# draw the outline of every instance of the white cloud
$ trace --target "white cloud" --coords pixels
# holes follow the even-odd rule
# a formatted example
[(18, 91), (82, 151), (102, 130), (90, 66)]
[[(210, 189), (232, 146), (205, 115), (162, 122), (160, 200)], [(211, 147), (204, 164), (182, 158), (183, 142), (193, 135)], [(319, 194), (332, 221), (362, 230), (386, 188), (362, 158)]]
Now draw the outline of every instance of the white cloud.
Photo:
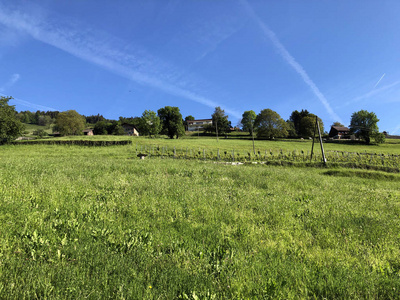
[(374, 89), (371, 91), (363, 95), (357, 97), (351, 100), (346, 102), (343, 106), (347, 106), (354, 103), (364, 100), (377, 95), (398, 85), (399, 83), (400, 85), (400, 80), (384, 86), (378, 89)]
[(16, 73), (17, 74), (13, 74), (9, 80), (1, 87), (0, 88), (0, 92), (4, 92), (5, 91), (11, 87), (20, 79), (20, 75)]
[(127, 50), (126, 43), (115, 38), (106, 37), (102, 34), (91, 31), (86, 31), (81, 28), (75, 29), (66, 24), (60, 24), (61, 20), (54, 21), (38, 19), (33, 16), (21, 11), (11, 11), (6, 9), (0, 5), (0, 23), (26, 33), (37, 40), (62, 50), (79, 58), (86, 61), (97, 65), (121, 76), (141, 84), (158, 89), (167, 93), (191, 100), (212, 108), (219, 106), (223, 107), (228, 113), (237, 118), (241, 117), (240, 113), (230, 109), (208, 98), (203, 96), (191, 89), (185, 88), (187, 86), (196, 87), (195, 83), (176, 82), (180, 72), (175, 68), (152, 56), (140, 49), (131, 47)]
[(288, 65), (290, 65), (294, 70), (303, 80), (309, 87), (314, 94), (323, 105), (330, 116), (332, 120), (338, 121), (342, 123), (341, 119), (334, 111), (326, 98), (312, 80), (304, 69), (295, 59), (288, 51), (279, 40), (275, 34), (258, 16), (246, 0), (239, 0), (246, 9), (248, 13), (261, 29), (265, 36), (270, 39), (273, 45)]

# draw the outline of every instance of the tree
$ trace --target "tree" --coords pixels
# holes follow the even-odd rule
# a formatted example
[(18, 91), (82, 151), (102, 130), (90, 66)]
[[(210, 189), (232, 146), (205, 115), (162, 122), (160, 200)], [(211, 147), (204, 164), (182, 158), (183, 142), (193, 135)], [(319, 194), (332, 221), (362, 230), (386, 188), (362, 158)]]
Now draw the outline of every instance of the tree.
[(141, 135), (148, 135), (150, 136), (155, 135), (159, 133), (161, 129), (161, 124), (160, 119), (154, 111), (149, 110), (145, 110), (142, 115), (139, 128), (141, 130), (139, 131)]
[(293, 123), (294, 129), (297, 136), (302, 136), (301, 133), (300, 125), (301, 119), (310, 115), (310, 113), (306, 110), (301, 110), (301, 112), (300, 112), (296, 110), (294, 111), (293, 111), (288, 121)]
[[(309, 114), (309, 115), (301, 119), (300, 126), (300, 133), (302, 137), (313, 137), (315, 129), (316, 120), (316, 116), (313, 114)], [(321, 135), (324, 131), (324, 126), (322, 121), (319, 117), (318, 119)]]
[(56, 119), (55, 126), (52, 131), (57, 131), (62, 135), (82, 135), (86, 124), (85, 117), (81, 115), (74, 110), (67, 110), (69, 111), (62, 112), (58, 114)]
[(190, 116), (186, 116), (183, 123), (186, 131), (188, 131), (188, 121), (194, 121), (195, 119), (193, 116), (189, 115)]
[(370, 144), (370, 138), (379, 133), (377, 123), (379, 120), (375, 113), (364, 110), (362, 110), (353, 113), (351, 117), (350, 128), (350, 132), (360, 138), (364, 140), (366, 144)]
[(104, 120), (100, 121), (98, 121), (95, 125), (93, 131), (95, 135), (106, 135), (110, 132), (108, 132), (108, 128), (112, 125), (111, 123)]
[[(297, 110), (293, 111), (288, 121), (288, 125), (289, 123), (292, 129), (294, 127), (295, 135), (293, 135), (293, 129), (289, 130), (290, 132), (290, 136), (307, 137), (308, 137), (312, 136), (314, 132), (315, 122), (316, 115), (311, 113), (306, 110), (301, 110), (301, 112)], [(324, 128), (322, 120), (318, 118), (321, 133), (324, 132)]]
[(241, 123), (242, 125), (242, 130), (245, 131), (249, 132), (250, 134), (253, 132), (254, 128), (254, 124), (256, 117), (256, 113), (252, 110), (248, 110), (250, 111), (245, 111), (242, 115)]
[(165, 107), (158, 110), (158, 115), (160, 119), (162, 126), (161, 133), (166, 135), (170, 138), (173, 139), (175, 135), (177, 139), (179, 137), (184, 135), (185, 133), (184, 124), (183, 126), (182, 116), (178, 107), (165, 106)]
[(216, 107), (213, 114), (212, 115), (212, 124), (204, 127), (205, 131), (208, 132), (214, 132), (219, 134), (224, 133), (229, 133), (230, 131), (230, 127), (231, 123), (228, 119), (228, 115), (225, 114), (224, 110), (221, 109), (221, 107)]
[(267, 138), (271, 139), (275, 137), (285, 137), (288, 135), (286, 122), (282, 119), (278, 113), (270, 109), (263, 109), (257, 116), (255, 121), (255, 125), (257, 132), (257, 138)]
[(332, 126), (340, 127), (344, 127), (346, 126), (341, 123), (337, 121), (333, 123)]
[(1, 95), (0, 100), (0, 144), (10, 142), (14, 140), (19, 136), (20, 136), (24, 128), (23, 124), (19, 120), (16, 115), (15, 105), (8, 105), (8, 101), (14, 98), (10, 97), (2, 97)]

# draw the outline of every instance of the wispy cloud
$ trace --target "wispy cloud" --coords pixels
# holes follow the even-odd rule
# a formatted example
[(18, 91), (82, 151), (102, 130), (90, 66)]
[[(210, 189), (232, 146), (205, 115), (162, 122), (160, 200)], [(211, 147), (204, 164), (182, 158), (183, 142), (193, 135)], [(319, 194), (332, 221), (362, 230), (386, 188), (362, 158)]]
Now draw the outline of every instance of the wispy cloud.
[(385, 76), (385, 72), (374, 86), (373, 89), (377, 88), (376, 87), (384, 77)]
[(140, 49), (127, 48), (125, 43), (112, 37), (103, 37), (99, 38), (93, 31), (72, 28), (66, 24), (62, 24), (59, 20), (55, 21), (39, 19), (22, 11), (8, 10), (0, 5), (0, 23), (15, 29), (26, 33), (37, 40), (62, 50), (83, 60), (92, 63), (139, 84), (158, 89), (164, 92), (202, 104), (212, 108), (219, 106), (223, 107), (228, 113), (237, 118), (241, 117), (240, 113), (223, 106), (191, 89), (186, 88), (186, 86), (195, 86), (195, 83), (180, 83), (175, 80), (179, 75), (175, 69), (157, 58), (152, 56)]
[(16, 73), (17, 74), (13, 74), (9, 80), (2, 86), (0, 88), (0, 92), (4, 92), (5, 91), (11, 87), (20, 79), (20, 75)]
[[(41, 105), (30, 102), (18, 98), (14, 98), (10, 100), (10, 101), (13, 106), (13, 102), (14, 102), (22, 106), (29, 107), (27, 108), (32, 108), (37, 110), (46, 111), (57, 111), (57, 109), (55, 108)], [(1, 96), (6, 97), (8, 96), (0, 92), (0, 94)]]
[(275, 48), (285, 61), (303, 80), (309, 87), (314, 94), (323, 105), (330, 116), (333, 120), (338, 121), (342, 123), (341, 119), (334, 111), (326, 98), (319, 89), (304, 69), (295, 59), (288, 51), (280, 41), (272, 30), (262, 21), (249, 4), (246, 0), (239, 0), (242, 5), (244, 6), (251, 18), (255, 21), (262, 31), (265, 36), (270, 40)]
[(396, 127), (390, 132), (388, 133), (392, 134), (396, 135), (396, 134), (400, 133), (400, 124)]
[(354, 103), (359, 102), (366, 99), (370, 98), (377, 95), (394, 87), (400, 84), (400, 80), (384, 86), (378, 89), (374, 89), (371, 91), (367, 93), (352, 99), (352, 100), (346, 102), (343, 106), (347, 106)]

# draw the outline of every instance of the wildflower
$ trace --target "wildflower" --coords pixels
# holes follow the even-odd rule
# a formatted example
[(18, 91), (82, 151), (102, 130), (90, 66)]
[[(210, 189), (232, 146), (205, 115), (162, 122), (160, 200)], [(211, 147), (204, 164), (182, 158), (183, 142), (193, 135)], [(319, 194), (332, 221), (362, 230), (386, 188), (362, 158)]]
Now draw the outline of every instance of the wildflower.
[(153, 286), (149, 285), (149, 289), (153, 288), (151, 287)]

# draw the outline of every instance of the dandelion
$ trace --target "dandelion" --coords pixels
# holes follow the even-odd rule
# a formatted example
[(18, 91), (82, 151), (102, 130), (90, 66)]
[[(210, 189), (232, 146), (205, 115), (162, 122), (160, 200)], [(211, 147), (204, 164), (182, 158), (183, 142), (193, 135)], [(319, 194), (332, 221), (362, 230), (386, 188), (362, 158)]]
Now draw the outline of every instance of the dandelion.
[(149, 289), (153, 288), (151, 287), (153, 286), (149, 285)]

